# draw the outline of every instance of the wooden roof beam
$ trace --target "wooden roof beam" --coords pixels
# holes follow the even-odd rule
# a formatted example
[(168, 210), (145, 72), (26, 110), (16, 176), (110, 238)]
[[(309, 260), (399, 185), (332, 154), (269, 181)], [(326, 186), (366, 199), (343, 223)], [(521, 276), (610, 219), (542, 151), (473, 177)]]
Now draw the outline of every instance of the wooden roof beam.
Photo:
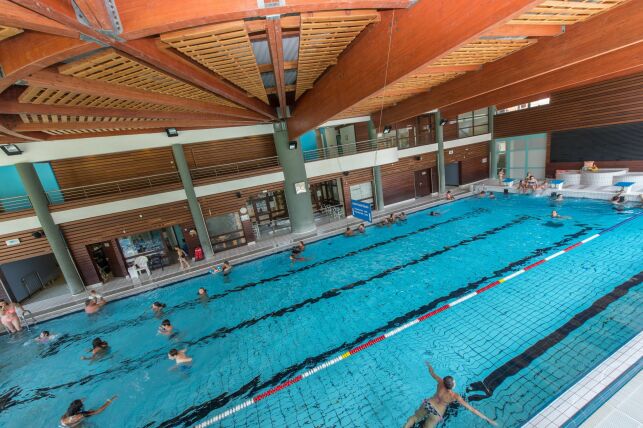
[(518, 37), (522, 36), (527, 37), (556, 36), (563, 34), (565, 26), (559, 25), (532, 24), (506, 24), (482, 33), (482, 36), (489, 37)]
[(92, 80), (63, 75), (51, 70), (42, 70), (29, 76), (25, 79), (30, 86), (42, 87), (97, 96), (107, 97), (162, 105), (233, 117), (260, 120), (265, 117), (255, 112), (232, 107), (217, 105), (211, 103), (146, 91), (114, 84), (107, 83), (96, 80)]
[(87, 53), (98, 48), (96, 44), (86, 41), (57, 35), (37, 33), (28, 31), (0, 42), (0, 65), (3, 69), (4, 77), (0, 78), (0, 93), (17, 81), (25, 78), (32, 73), (77, 55)]
[(639, 58), (643, 58), (643, 42), (599, 56), (547, 74), (484, 94), (458, 103), (443, 107), (444, 117), (453, 117), (458, 114), (491, 105), (512, 106), (528, 101), (532, 101), (542, 97), (543, 93), (551, 93), (614, 78), (618, 76), (633, 74), (643, 70), (643, 65)]
[(114, 28), (111, 20), (104, 0), (73, 0), (87, 20), (90, 26), (95, 29), (113, 32), (118, 32)]
[(407, 8), (416, 2), (412, 0), (288, 0), (284, 6), (258, 8), (256, 0), (236, 0), (232, 1), (210, 0), (155, 0), (154, 5), (154, 13), (150, 13), (148, 0), (130, 0), (119, 3), (119, 14), (124, 27), (123, 37), (130, 39), (138, 38), (191, 27), (241, 19), (297, 13), (343, 9), (376, 9)]
[(475, 38), (485, 31), (504, 23), (528, 10), (541, 2), (528, 0), (510, 0), (495, 2), (473, 2), (466, 0), (423, 0), (407, 10), (380, 12), (381, 21), (370, 26), (345, 50), (335, 66), (327, 70), (307, 92), (300, 98), (288, 123), (289, 135), (294, 138), (310, 130), (382, 89), (386, 85), (391, 84), (417, 71)]
[[(462, 102), (525, 81), (539, 77), (606, 54), (621, 49), (641, 43), (643, 38), (639, 23), (643, 21), (643, 0), (632, 0), (589, 20), (573, 25), (562, 35), (558, 37), (542, 39), (538, 43), (499, 60), (484, 65), (480, 71), (467, 74), (432, 88), (430, 92), (418, 94), (384, 110), (383, 115), (383, 123), (394, 123), (436, 108), (440, 108)], [(633, 58), (640, 63), (640, 57)]]
[(43, 16), (8, 0), (0, 0), (0, 23), (9, 26), (24, 29), (32, 30), (55, 35), (78, 38), (79, 32), (65, 26), (56, 21)]
[(274, 72), (276, 89), (282, 118), (286, 118), (286, 111), (287, 107), (285, 85), (284, 63), (282, 39), (281, 28), (280, 23), (278, 19), (268, 19), (266, 23), (266, 30), (268, 37), (268, 41)]
[[(258, 64), (259, 70), (262, 73), (267, 72), (271, 72), (275, 69), (274, 68), (272, 64)], [(288, 70), (297, 69), (297, 61), (284, 61), (283, 66), (284, 70)]]

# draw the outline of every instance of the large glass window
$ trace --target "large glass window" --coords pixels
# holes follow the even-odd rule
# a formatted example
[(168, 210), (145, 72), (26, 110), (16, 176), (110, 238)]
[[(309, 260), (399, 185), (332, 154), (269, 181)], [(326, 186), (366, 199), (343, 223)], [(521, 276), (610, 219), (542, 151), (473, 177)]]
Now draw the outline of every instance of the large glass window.
[(458, 115), (458, 138), (464, 138), (489, 133), (488, 122), (488, 108), (484, 108)]
[(239, 215), (236, 213), (230, 213), (206, 219), (206, 225), (215, 251), (219, 251), (239, 246), (246, 243), (245, 235), (244, 235), (241, 221)]

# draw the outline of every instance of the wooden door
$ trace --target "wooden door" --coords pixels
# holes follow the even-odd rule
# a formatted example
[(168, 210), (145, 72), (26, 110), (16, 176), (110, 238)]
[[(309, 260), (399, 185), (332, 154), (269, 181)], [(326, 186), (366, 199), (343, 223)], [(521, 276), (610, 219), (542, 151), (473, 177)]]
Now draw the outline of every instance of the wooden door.
[(430, 178), (430, 170), (421, 170), (419, 171), (415, 171), (415, 189), (416, 197), (420, 197), (427, 196), (431, 194)]

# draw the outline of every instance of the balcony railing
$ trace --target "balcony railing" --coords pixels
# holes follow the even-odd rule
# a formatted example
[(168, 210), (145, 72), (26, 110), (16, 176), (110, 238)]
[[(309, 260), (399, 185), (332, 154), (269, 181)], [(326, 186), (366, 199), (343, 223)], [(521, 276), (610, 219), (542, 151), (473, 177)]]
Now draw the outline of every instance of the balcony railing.
[(180, 183), (181, 180), (178, 172), (171, 172), (161, 174), (129, 179), (120, 180), (109, 182), (50, 191), (46, 192), (50, 205), (60, 204), (67, 201), (86, 199), (113, 194), (117, 194), (144, 189), (149, 189), (164, 185)]
[(191, 175), (193, 180), (216, 177), (242, 173), (260, 169), (278, 167), (280, 166), (277, 156), (273, 156), (271, 157), (262, 158), (246, 161), (242, 161), (233, 163), (196, 168), (191, 170)]
[(389, 138), (369, 140), (353, 143), (338, 145), (305, 151), (303, 153), (304, 161), (308, 162), (334, 158), (362, 153), (376, 150), (380, 150), (395, 147), (397, 144), (394, 137)]
[(19, 195), (21, 196), (9, 197), (0, 199), (0, 213), (16, 211), (20, 211), (32, 208), (31, 201), (27, 195)]

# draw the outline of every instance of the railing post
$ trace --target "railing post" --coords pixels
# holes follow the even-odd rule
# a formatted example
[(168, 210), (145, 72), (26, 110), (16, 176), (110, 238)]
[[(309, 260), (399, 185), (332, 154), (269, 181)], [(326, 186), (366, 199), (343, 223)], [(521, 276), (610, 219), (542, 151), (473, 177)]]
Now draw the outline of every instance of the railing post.
[[(373, 168), (373, 184), (375, 192), (375, 204), (377, 210), (381, 210), (384, 208), (383, 191), (381, 175), (381, 170), (379, 165), (375, 165)], [(378, 151), (380, 142), (377, 139), (377, 133), (373, 123), (372, 119), (368, 121), (368, 129), (369, 139), (373, 141), (376, 149)], [(381, 142), (386, 148), (386, 139)]]

